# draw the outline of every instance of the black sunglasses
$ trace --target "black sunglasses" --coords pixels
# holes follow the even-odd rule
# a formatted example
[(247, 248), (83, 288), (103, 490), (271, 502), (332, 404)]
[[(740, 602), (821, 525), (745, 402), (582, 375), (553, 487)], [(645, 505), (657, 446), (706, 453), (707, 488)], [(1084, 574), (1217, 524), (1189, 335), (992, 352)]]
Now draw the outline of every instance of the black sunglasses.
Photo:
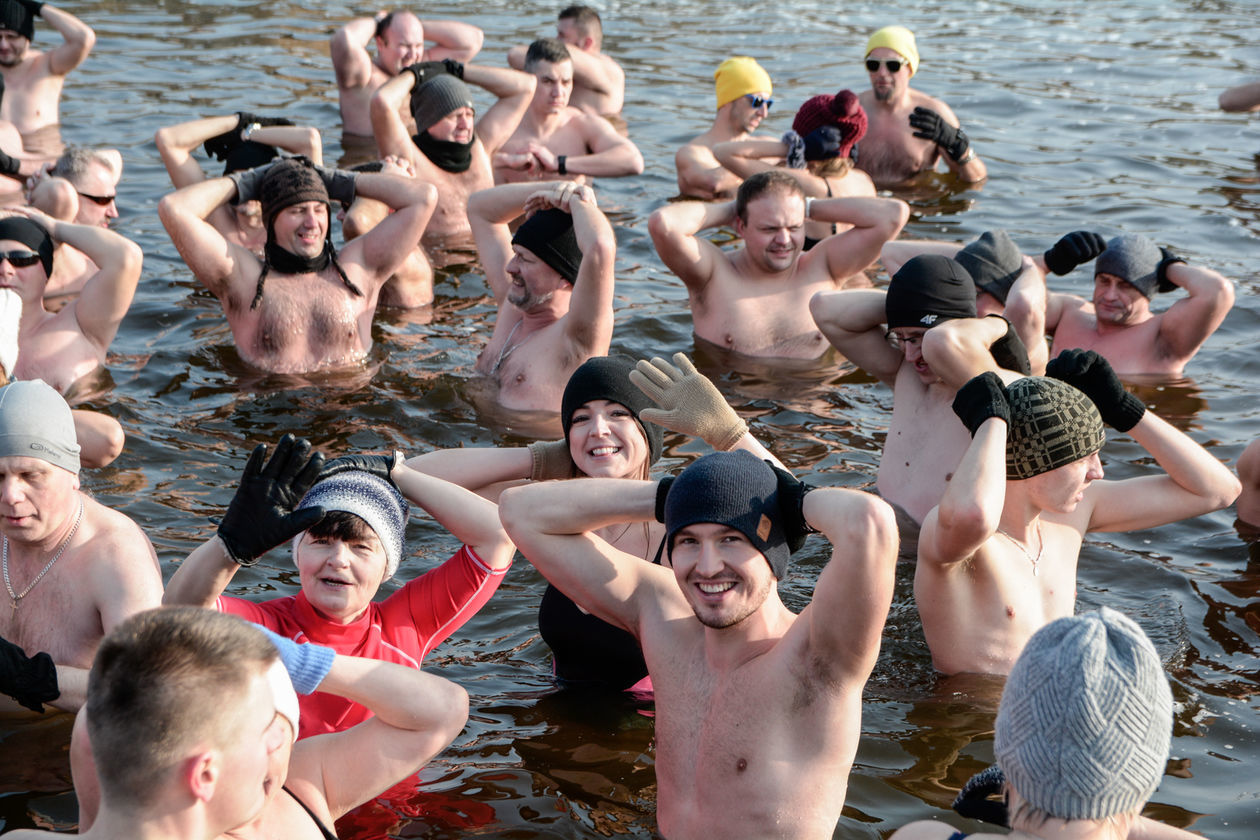
[(749, 102), (753, 109), (759, 109), (764, 106), (768, 110), (772, 107), (774, 99), (753, 94), (745, 94), (744, 96)]
[(99, 205), (104, 206), (108, 205), (116, 200), (116, 195), (104, 196), (91, 195), (80, 191), (76, 191), (80, 196), (89, 200)]
[(887, 67), (890, 74), (897, 74), (905, 62), (899, 59), (886, 59), (884, 60), (867, 58), (865, 62), (866, 69), (872, 73), (878, 72), (881, 64)]
[(27, 250), (15, 250), (6, 252), (0, 251), (0, 261), (7, 261), (12, 265), (19, 268), (31, 266), (40, 261), (40, 254)]

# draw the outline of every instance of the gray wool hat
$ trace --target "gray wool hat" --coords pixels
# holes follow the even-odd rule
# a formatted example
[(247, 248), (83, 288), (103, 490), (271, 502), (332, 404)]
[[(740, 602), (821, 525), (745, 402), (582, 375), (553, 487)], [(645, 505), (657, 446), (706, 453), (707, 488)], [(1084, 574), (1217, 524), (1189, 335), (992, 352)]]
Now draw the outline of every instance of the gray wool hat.
[[(320, 506), (327, 511), (344, 511), (360, 517), (373, 529), (385, 550), (387, 563), (385, 573), (386, 580), (393, 576), (404, 552), (405, 528), (409, 513), (409, 504), (388, 481), (364, 471), (348, 470), (333, 475), (315, 484), (302, 499), (296, 509)], [(293, 546), (295, 550), (302, 534), (294, 538)]]
[(1157, 268), (1163, 257), (1159, 247), (1147, 237), (1137, 234), (1124, 234), (1110, 240), (1105, 250), (1096, 258), (1094, 266), (1095, 274), (1104, 273), (1116, 276), (1132, 285), (1147, 298), (1152, 297), (1157, 287)]
[(77, 475), (80, 470), (80, 451), (70, 407), (58, 392), (42, 380), (16, 381), (0, 389), (0, 456), (26, 456), (43, 460)]
[(1057, 620), (1040, 629), (1029, 641), (1008, 677), (995, 725), (995, 757), (1006, 778), (1024, 800), (1054, 818), (1095, 820), (1138, 811), (1154, 792), (1162, 776), (1171, 745), (1172, 697), (1158, 654), (1139, 626), (1122, 614), (1105, 607), (1097, 611)]
[(425, 81), (413, 89), (410, 101), (411, 111), (416, 124), (416, 130), (420, 133), (424, 132), (451, 112), (463, 107), (473, 107), (471, 91), (464, 82), (452, 75), (442, 74)]
[(955, 261), (962, 265), (974, 281), (977, 291), (987, 292), (1005, 305), (1010, 288), (1022, 271), (1022, 255), (1018, 248), (1005, 231), (1000, 229), (985, 232), (976, 240), (963, 247), (954, 257)]

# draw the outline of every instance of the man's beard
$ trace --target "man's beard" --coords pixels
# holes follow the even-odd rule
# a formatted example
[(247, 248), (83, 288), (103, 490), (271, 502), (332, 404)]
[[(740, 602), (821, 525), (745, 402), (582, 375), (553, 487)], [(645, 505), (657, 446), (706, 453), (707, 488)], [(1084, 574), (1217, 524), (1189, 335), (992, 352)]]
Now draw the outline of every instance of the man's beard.
[(554, 292), (550, 292), (540, 295), (533, 295), (526, 286), (521, 292), (509, 291), (507, 298), (508, 302), (515, 306), (523, 311), (527, 311), (538, 306), (544, 305), (552, 299)]

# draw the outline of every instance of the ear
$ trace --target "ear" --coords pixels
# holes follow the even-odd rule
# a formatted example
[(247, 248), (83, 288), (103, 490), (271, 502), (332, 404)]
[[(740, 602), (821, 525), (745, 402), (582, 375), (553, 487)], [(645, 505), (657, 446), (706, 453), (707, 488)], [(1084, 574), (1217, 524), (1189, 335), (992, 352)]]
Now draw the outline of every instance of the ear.
[(733, 226), (736, 233), (743, 240), (746, 226), (743, 220), (737, 214), (734, 219)]
[(589, 36), (581, 39), (579, 46), (583, 51), (590, 51), (594, 45), (594, 38)]
[(190, 794), (199, 801), (208, 802), (212, 799), (221, 774), (221, 758), (216, 751), (206, 750), (184, 760), (181, 777)]

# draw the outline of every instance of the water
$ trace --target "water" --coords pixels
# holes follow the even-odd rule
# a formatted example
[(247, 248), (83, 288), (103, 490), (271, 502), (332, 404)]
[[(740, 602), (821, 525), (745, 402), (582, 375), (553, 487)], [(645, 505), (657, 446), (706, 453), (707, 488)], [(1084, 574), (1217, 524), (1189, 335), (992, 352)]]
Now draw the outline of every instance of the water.
[[(1260, 316), (1255, 255), (1260, 216), (1256, 118), (1216, 111), (1220, 90), (1260, 76), (1254, 7), (1247, 3), (1143, 0), (905, 4), (896, 14), (883, 3), (731, 3), (690, 1), (604, 4), (608, 49), (628, 70), (626, 120), (648, 163), (643, 177), (598, 185), (618, 229), (617, 350), (643, 355), (693, 349), (684, 291), (656, 259), (646, 231), (646, 216), (676, 191), (671, 156), (678, 145), (707, 127), (712, 107), (712, 69), (731, 53), (756, 55), (775, 79), (774, 134), (787, 128), (795, 106), (813, 94), (867, 84), (859, 60), (870, 30), (897, 21), (917, 31), (922, 60), (916, 86), (947, 101), (959, 115), (992, 176), (981, 188), (960, 190), (941, 179), (913, 193), (909, 237), (964, 239), (1001, 225), (1028, 251), (1043, 250), (1069, 229), (1144, 232), (1238, 281), (1236, 308), (1180, 379), (1143, 384), (1140, 395), (1230, 463), (1257, 433)], [(305, 383), (253, 375), (238, 359), (217, 301), (196, 285), (158, 222), (155, 203), (170, 187), (151, 140), (159, 125), (240, 109), (283, 114), (325, 130), (326, 158), (340, 155), (338, 114), (326, 44), (333, 30), (361, 7), (345, 3), (102, 0), (64, 4), (97, 30), (92, 58), (69, 79), (62, 110), (67, 141), (120, 147), (126, 162), (117, 229), (145, 248), (142, 287), (111, 351), (112, 390), (92, 404), (118, 417), (128, 431), (128, 450), (113, 466), (85, 477), (90, 491), (143, 524), (167, 570), (210, 533), (251, 446), (291, 430), (329, 451), (515, 444), (524, 438), (476, 413), (467, 385), (476, 353), (489, 332), (494, 310), (474, 266), (456, 265), (439, 281), (434, 313), (380, 315), (372, 364), (360, 372)], [(427, 663), (470, 690), (473, 712), (466, 733), (423, 773), (427, 793), (342, 825), (342, 836), (650, 837), (655, 794), (651, 721), (631, 705), (555, 694), (534, 616), (543, 581), (522, 560), (486, 609)], [(1249, 768), (1256, 757), (1260, 556), (1225, 511), (1175, 526), (1090, 540), (1081, 557), (1079, 606), (1113, 605), (1139, 618), (1168, 662), (1178, 709), (1170, 767), (1148, 813), (1217, 838), (1251, 838), (1260, 824), (1260, 788)], [(962, 781), (991, 760), (992, 716), (1001, 681), (934, 682), (908, 586), (902, 581), (890, 615), (881, 660), (867, 690), (862, 742), (837, 837), (874, 838), (916, 817), (940, 816)], [(789, 378), (764, 369), (728, 372), (709, 362), (724, 390), (783, 459), (821, 484), (871, 485), (891, 404), (890, 392), (856, 372)], [(4, 827), (74, 824), (64, 752), (68, 717), (0, 725), (0, 817)], [(476, 8), (451, 2), (425, 4), (426, 17), (462, 17), (487, 31), (482, 61), (500, 64), (508, 46), (550, 31), (557, 3), (487, 0)], [(279, 551), (237, 578), (233, 591), (256, 597), (292, 593), (297, 574)], [(454, 548), (449, 536), (418, 515), (408, 535), (416, 554), (399, 572), (403, 579), (433, 566)], [(783, 592), (790, 605), (803, 606), (826, 554), (812, 543)], [(1103, 451), (1109, 476), (1126, 477), (1150, 470), (1145, 453), (1122, 439)], [(667, 463), (680, 464), (704, 447), (674, 440)], [(1053, 279), (1052, 289), (1086, 293), (1087, 277)], [(37, 45), (56, 38), (41, 25)]]

